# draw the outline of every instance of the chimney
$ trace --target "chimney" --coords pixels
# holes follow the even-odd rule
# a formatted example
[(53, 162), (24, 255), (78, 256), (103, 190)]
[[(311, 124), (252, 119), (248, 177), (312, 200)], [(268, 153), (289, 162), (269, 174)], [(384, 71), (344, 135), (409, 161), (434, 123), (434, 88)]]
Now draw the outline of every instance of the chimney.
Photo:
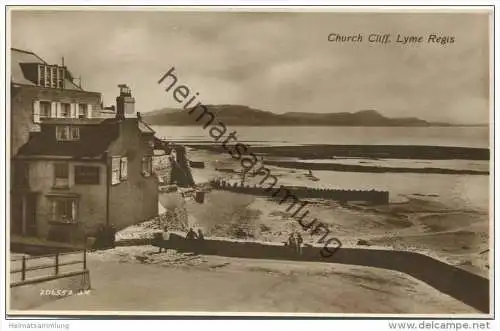
[(116, 117), (118, 119), (124, 119), (127, 117), (134, 117), (135, 113), (135, 99), (132, 97), (130, 88), (125, 84), (121, 84), (117, 86), (120, 88), (120, 95), (116, 99), (116, 110), (117, 108)]

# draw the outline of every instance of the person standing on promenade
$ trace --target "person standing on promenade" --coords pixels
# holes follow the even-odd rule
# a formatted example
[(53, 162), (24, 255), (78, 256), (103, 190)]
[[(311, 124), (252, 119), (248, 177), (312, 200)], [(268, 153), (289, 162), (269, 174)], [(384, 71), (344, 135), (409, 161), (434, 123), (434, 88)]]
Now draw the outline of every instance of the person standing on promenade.
[(190, 228), (186, 235), (186, 239), (191, 240), (197, 239), (198, 236), (197, 235), (193, 229), (194, 228)]

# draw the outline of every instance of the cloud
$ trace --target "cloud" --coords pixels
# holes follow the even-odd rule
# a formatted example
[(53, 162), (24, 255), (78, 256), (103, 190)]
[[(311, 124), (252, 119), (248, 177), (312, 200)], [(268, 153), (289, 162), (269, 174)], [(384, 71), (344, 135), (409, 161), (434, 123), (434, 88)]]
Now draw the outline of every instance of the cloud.
[[(131, 86), (140, 112), (177, 104), (156, 82), (173, 65), (180, 81), (199, 93), (201, 101), (208, 103), (237, 103), (277, 112), (296, 111), (307, 112), (354, 111), (362, 109), (376, 109), (388, 116), (417, 117), (435, 121), (488, 122), (489, 74), (489, 14), (483, 13), (365, 13), (207, 12), (115, 11), (12, 11), (11, 46), (32, 50), (49, 62), (58, 63), (62, 55), (74, 74), (81, 75), (85, 89), (102, 92), (106, 103), (112, 103), (117, 92), (116, 84), (126, 83)], [(327, 42), (328, 33), (351, 35), (360, 34), (365, 35), (390, 33), (394, 42), (397, 36), (427, 36), (431, 34), (455, 37), (455, 43), (446, 45), (425, 43), (418, 45), (355, 43)]]

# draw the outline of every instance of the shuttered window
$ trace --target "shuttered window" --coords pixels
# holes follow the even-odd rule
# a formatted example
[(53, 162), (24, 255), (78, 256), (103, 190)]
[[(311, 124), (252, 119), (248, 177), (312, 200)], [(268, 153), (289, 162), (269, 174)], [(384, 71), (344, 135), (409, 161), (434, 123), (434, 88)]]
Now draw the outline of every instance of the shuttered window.
[(36, 100), (38, 101), (34, 101), (33, 106), (33, 123), (40, 123), (40, 101)]
[(112, 171), (111, 180), (111, 184), (114, 185), (119, 184), (120, 182), (120, 173), (121, 161), (120, 163), (121, 158), (119, 157), (112, 157), (111, 164)]
[(143, 156), (142, 159), (142, 175), (146, 177), (150, 176), (152, 172), (152, 157), (150, 156)]
[(121, 157), (121, 161), (120, 162), (121, 166), (120, 173), (120, 179), (123, 180), (127, 179), (128, 171), (128, 161), (127, 157)]

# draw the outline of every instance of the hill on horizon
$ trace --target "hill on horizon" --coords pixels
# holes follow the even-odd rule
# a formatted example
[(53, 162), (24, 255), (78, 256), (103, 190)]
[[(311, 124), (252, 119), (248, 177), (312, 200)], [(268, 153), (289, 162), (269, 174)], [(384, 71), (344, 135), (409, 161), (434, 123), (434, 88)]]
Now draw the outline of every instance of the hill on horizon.
[[(430, 126), (453, 126), (452, 124), (446, 123), (436, 123), (430, 122), (414, 117), (388, 118), (376, 110), (363, 110), (351, 113), (347, 112), (327, 113), (290, 112), (279, 114), (242, 105), (205, 105), (210, 112), (214, 114), (217, 121), (226, 125), (239, 126), (417, 126), (421, 127)], [(188, 113), (192, 108), (185, 109), (170, 108), (166, 108), (155, 110), (142, 114), (143, 118), (153, 125), (189, 126), (197, 125), (196, 119), (202, 111), (200, 107), (191, 114)]]

